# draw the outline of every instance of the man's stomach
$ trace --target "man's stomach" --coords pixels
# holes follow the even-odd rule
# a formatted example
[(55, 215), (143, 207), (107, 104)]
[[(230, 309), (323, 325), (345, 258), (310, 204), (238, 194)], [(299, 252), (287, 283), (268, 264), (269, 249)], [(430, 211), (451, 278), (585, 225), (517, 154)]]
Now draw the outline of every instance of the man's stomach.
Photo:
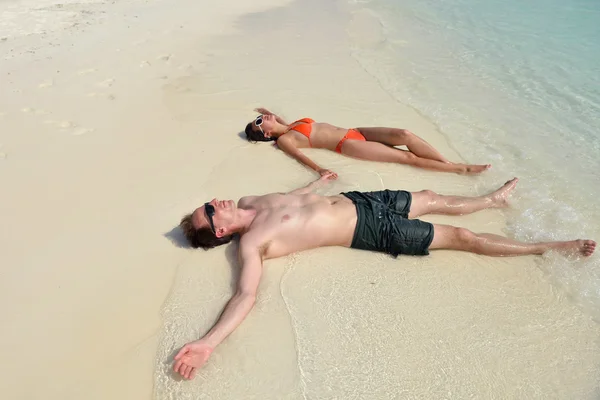
[(267, 258), (273, 258), (283, 256), (300, 251), (329, 246), (339, 246), (350, 247), (356, 226), (357, 216), (354, 204), (345, 197), (341, 196), (340, 201), (327, 206), (308, 207), (296, 216), (291, 216), (294, 220), (286, 227), (284, 222), (271, 242), (267, 252)]

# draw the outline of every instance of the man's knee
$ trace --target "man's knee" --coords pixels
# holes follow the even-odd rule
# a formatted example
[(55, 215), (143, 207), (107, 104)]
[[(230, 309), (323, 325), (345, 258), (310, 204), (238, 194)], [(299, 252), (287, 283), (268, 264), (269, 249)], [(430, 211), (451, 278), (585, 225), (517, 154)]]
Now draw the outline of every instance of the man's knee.
[(439, 196), (438, 194), (433, 191), (429, 190), (424, 190), (414, 193), (419, 196), (415, 196), (419, 199), (419, 202), (429, 205), (433, 205)]
[(418, 192), (419, 193), (421, 193), (424, 197), (431, 198), (438, 196), (434, 191), (428, 190), (423, 190)]
[(411, 205), (410, 209), (409, 218), (416, 218), (422, 215), (431, 213), (436, 211), (436, 200), (438, 195), (434, 192), (430, 190), (424, 190), (420, 191), (411, 193)]
[(456, 227), (453, 235), (458, 245), (465, 250), (474, 251), (476, 250), (477, 242), (477, 236), (471, 231), (469, 229)]

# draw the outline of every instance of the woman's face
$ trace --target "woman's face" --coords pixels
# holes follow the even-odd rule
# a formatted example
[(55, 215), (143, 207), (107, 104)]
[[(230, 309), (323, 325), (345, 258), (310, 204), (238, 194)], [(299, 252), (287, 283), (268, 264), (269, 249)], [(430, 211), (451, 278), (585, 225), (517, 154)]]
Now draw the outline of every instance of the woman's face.
[(275, 119), (275, 116), (271, 115), (260, 115), (252, 122), (253, 130), (257, 131), (261, 131), (267, 138), (271, 137), (271, 133), (273, 129), (277, 123)]

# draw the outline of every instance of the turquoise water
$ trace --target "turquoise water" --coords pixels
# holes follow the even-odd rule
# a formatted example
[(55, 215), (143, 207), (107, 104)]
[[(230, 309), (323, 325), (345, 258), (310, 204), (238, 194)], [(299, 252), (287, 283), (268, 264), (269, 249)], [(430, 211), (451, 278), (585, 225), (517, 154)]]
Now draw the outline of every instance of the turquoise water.
[[(379, 30), (368, 40), (354, 40), (353, 55), (368, 72), (378, 79), (382, 86), (400, 101), (412, 106), (435, 123), (465, 160), (472, 163), (493, 163), (493, 170), (479, 182), (480, 189), (491, 188), (490, 183), (517, 176), (521, 179), (513, 207), (507, 214), (509, 221), (507, 235), (526, 241), (590, 238), (600, 241), (600, 30), (600, 2), (593, 0), (566, 1), (548, 0), (519, 1), (433, 0), (358, 0), (351, 2), (353, 15)], [(539, 266), (547, 272), (550, 279), (596, 316), (600, 317), (600, 257), (596, 255), (586, 260), (574, 260), (552, 255), (542, 259)]]

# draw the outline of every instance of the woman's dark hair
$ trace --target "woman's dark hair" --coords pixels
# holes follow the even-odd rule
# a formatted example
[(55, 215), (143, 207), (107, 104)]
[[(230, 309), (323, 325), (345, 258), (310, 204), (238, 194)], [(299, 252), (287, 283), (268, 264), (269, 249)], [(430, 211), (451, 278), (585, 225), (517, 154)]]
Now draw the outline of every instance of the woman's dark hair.
[(233, 235), (230, 235), (219, 238), (214, 234), (210, 227), (205, 227), (198, 229), (194, 228), (192, 221), (192, 214), (188, 214), (181, 219), (180, 226), (185, 236), (192, 247), (197, 248), (201, 247), (206, 250), (212, 248), (228, 243), (233, 239)]
[(253, 130), (252, 122), (249, 122), (245, 128), (245, 132), (247, 136), (247, 140), (251, 142), (255, 142), (262, 141), (264, 142), (269, 141), (273, 141), (277, 139), (273, 137), (268, 138), (264, 136), (263, 132), (260, 130)]

